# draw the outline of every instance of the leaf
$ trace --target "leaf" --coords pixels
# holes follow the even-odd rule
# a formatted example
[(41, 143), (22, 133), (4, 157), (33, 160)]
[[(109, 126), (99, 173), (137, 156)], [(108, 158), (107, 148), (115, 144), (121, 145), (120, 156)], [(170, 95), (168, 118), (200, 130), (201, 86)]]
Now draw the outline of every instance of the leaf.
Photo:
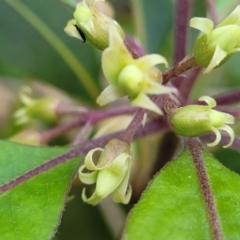
[[(191, 155), (188, 151), (184, 151), (176, 160), (164, 167), (154, 179), (142, 196), (139, 202), (130, 214), (126, 226), (124, 239), (140, 239), (144, 240), (153, 239), (181, 239), (208, 240), (212, 239), (210, 229), (207, 212), (200, 189), (196, 172)], [(223, 235), (223, 239), (239, 239), (240, 213), (239, 205), (240, 203), (240, 177), (223, 166), (211, 155), (207, 152), (203, 152), (203, 156), (212, 188), (213, 195), (215, 200), (217, 211), (222, 229)]]
[[(0, 30), (1, 34), (0, 41), (1, 50), (0, 61), (0, 74), (26, 79), (41, 79), (62, 89), (67, 92), (86, 99), (91, 100), (95, 103), (95, 98), (90, 98), (90, 91), (97, 92), (96, 96), (100, 93), (98, 79), (100, 68), (99, 57), (91, 46), (87, 44), (83, 44), (78, 40), (70, 37), (64, 32), (64, 28), (69, 20), (73, 18), (73, 12), (57, 1), (47, 1), (49, 0), (33, 1), (29, 0), (23, 1), (6, 0), (0, 2)], [(87, 90), (86, 85), (89, 81), (94, 82)], [(19, 5), (24, 6), (20, 8)], [(39, 18), (41, 23), (39, 24)]]
[[(68, 161), (35, 176), (0, 195), (0, 239), (9, 240), (15, 240), (51, 239), (55, 232), (62, 212), (66, 195), (69, 189), (69, 185), (76, 169), (80, 162), (80, 158), (74, 160)], [(69, 150), (68, 148), (52, 148), (27, 146), (5, 141), (0, 141), (0, 187), (36, 168), (37, 167), (62, 154)]]
[(158, 1), (154, 0), (147, 0), (149, 1), (141, 0), (132, 0), (134, 17), (135, 24), (138, 37), (140, 37), (149, 53), (154, 53), (158, 52), (164, 43), (164, 42), (168, 36), (169, 31), (171, 30), (171, 26), (173, 18), (173, 5), (171, 1), (165, 0)]

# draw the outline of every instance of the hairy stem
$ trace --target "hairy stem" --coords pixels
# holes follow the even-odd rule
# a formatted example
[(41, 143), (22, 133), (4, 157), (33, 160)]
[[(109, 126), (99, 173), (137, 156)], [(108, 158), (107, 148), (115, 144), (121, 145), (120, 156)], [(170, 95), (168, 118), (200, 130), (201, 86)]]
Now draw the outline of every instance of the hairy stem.
[(187, 71), (193, 68), (197, 67), (197, 65), (194, 57), (192, 57), (184, 61), (179, 63), (171, 69), (168, 71), (162, 74), (163, 78), (163, 84), (165, 84), (171, 79), (182, 74)]
[(142, 109), (139, 109), (136, 113), (133, 119), (128, 126), (124, 131), (119, 137), (119, 141), (120, 140), (127, 142), (129, 144), (130, 144), (136, 131), (140, 128), (141, 125), (144, 125), (144, 118), (146, 117), (147, 111)]
[[(189, 16), (191, 7), (191, 0), (177, 0), (176, 3), (175, 22), (174, 27), (175, 25), (175, 30), (174, 57), (174, 65), (178, 64), (186, 55), (186, 51), (187, 35)], [(178, 89), (181, 84), (183, 80), (183, 77), (179, 76), (180, 77), (175, 78), (173, 82), (174, 86), (175, 85)]]
[(202, 158), (201, 149), (198, 140), (195, 138), (188, 138), (186, 139), (185, 140), (185, 147), (190, 151), (193, 158), (193, 161), (196, 168), (197, 174), (199, 180), (201, 192), (202, 192), (205, 204), (207, 209), (209, 220), (213, 240), (221, 240), (222, 238), (222, 234), (218, 216), (215, 205), (211, 188), (207, 174), (206, 169), (204, 162), (204, 159)]
[[(93, 139), (87, 142), (82, 143), (74, 147), (73, 149), (66, 153), (62, 155), (50, 160), (42, 165), (37, 167), (34, 169), (19, 177), (0, 187), (0, 194), (1, 194), (11, 189), (28, 180), (37, 175), (47, 171), (59, 165), (69, 161), (72, 159), (81, 155), (84, 155), (89, 151), (94, 148), (99, 147), (104, 147), (108, 141), (119, 136), (122, 132), (118, 132), (113, 134), (102, 137), (98, 139)], [(148, 123), (135, 134), (134, 139), (137, 139), (157, 132), (168, 128), (168, 126), (164, 121), (160, 119), (161, 120), (154, 120)]]

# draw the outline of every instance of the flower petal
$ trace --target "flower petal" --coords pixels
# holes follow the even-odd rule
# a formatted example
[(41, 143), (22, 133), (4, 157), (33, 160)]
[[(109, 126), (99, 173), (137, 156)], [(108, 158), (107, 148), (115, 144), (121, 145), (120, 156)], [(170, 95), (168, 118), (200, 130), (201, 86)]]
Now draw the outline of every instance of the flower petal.
[(94, 148), (96, 149), (91, 149), (93, 150), (89, 151), (85, 158), (85, 167), (89, 170), (93, 171), (97, 170), (101, 170), (105, 168), (106, 167), (105, 165), (101, 167), (98, 167), (93, 161), (93, 155), (96, 151), (100, 151), (102, 152), (105, 150), (101, 148)]
[(210, 20), (206, 18), (203, 18), (195, 17), (190, 20), (190, 25), (191, 27), (199, 30), (205, 34), (206, 34), (208, 40), (209, 40), (210, 34), (213, 29), (213, 22)]
[(166, 68), (167, 66), (168, 68), (168, 63), (166, 59), (160, 55), (156, 54), (151, 54), (142, 57), (136, 60), (135, 61), (137, 66), (144, 72), (148, 70), (150, 68), (158, 64), (164, 64)]
[(64, 30), (68, 35), (79, 39), (83, 42), (84, 42), (84, 40), (79, 33), (75, 25), (76, 25), (76, 21), (75, 20), (71, 20), (69, 21), (68, 21), (67, 25), (64, 29)]
[(239, 25), (240, 27), (240, 5), (238, 5), (232, 12), (231, 14), (230, 12), (230, 15), (224, 19), (221, 23), (216, 26), (217, 28), (222, 26), (229, 25)]
[(99, 171), (97, 180), (96, 185), (96, 191), (95, 189), (97, 196), (98, 196), (103, 199), (107, 197), (110, 194), (117, 189), (123, 180), (126, 174), (119, 174), (107, 168), (100, 171)]
[(205, 101), (210, 108), (214, 108), (216, 105), (216, 101), (212, 98), (208, 96), (203, 96), (199, 98), (199, 101)]
[(102, 68), (105, 76), (109, 83), (114, 84), (116, 84), (117, 79), (120, 72), (127, 64), (131, 64), (133, 60), (123, 41), (123, 40), (118, 31), (117, 26), (116, 24), (112, 23), (109, 27), (109, 47), (105, 50), (104, 51), (102, 55)]
[(93, 171), (88, 173), (83, 172), (84, 168), (85, 170), (85, 165), (84, 165), (80, 167), (78, 171), (78, 175), (81, 181), (86, 184), (91, 184), (95, 183), (97, 179), (97, 175), (98, 173), (97, 171)]
[[(111, 196), (112, 198), (115, 202), (120, 202), (126, 204), (128, 203), (131, 197), (132, 193), (132, 188), (130, 184), (129, 185), (130, 170), (129, 171), (125, 177), (119, 187), (113, 192)], [(131, 169), (130, 168), (130, 164), (128, 165), (129, 169)]]
[(212, 147), (216, 146), (220, 141), (221, 139), (221, 135), (218, 129), (217, 129), (213, 127), (211, 127), (211, 130), (215, 133), (216, 137), (217, 138), (213, 141), (215, 142), (209, 143), (208, 142), (207, 146)]
[(226, 148), (232, 145), (232, 144), (234, 140), (235, 135), (233, 130), (230, 126), (226, 125), (223, 126), (218, 129), (220, 129), (225, 131), (229, 134), (230, 138), (230, 142), (226, 145), (222, 147)]
[(144, 93), (140, 93), (135, 99), (131, 100), (131, 105), (134, 106), (140, 107), (146, 109), (150, 110), (157, 113), (157, 114), (161, 115), (163, 114), (161, 110), (155, 103), (151, 101), (149, 97), (145, 94)]
[(214, 54), (211, 60), (211, 61), (203, 73), (204, 73), (204, 74), (209, 72), (219, 65), (223, 59), (227, 56), (227, 52), (226, 52), (219, 47), (219, 45), (216, 45), (216, 50), (215, 48)]
[(177, 89), (172, 87), (168, 87), (156, 82), (149, 79), (148, 79), (145, 86), (144, 85), (144, 89), (143, 92), (149, 94), (159, 94), (176, 93), (177, 95)]
[(96, 101), (98, 105), (99, 104), (101, 106), (105, 105), (115, 100), (124, 96), (125, 96), (117, 87), (109, 85), (109, 86), (104, 89), (98, 97)]
[(95, 205), (102, 201), (103, 199), (96, 194), (96, 191), (94, 191), (94, 193), (88, 198), (87, 199), (86, 193), (86, 189), (84, 188), (82, 192), (82, 197), (83, 201), (89, 204), (94, 205)]

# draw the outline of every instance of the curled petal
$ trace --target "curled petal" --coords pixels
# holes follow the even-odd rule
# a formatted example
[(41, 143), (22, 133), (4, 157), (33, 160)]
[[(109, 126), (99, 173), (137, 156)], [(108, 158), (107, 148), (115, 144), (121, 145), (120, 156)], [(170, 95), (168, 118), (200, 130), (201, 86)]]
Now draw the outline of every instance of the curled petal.
[(105, 170), (99, 171), (98, 176), (98, 178), (96, 184), (96, 193), (99, 197), (103, 199), (105, 198), (112, 193), (115, 189), (119, 187), (125, 176), (125, 174), (118, 174), (108, 169), (103, 169)]
[(86, 184), (91, 184), (95, 183), (97, 179), (97, 175), (98, 173), (97, 171), (93, 171), (88, 173), (83, 172), (84, 168), (85, 170), (85, 165), (84, 165), (80, 167), (78, 171), (78, 175), (81, 181)]
[(120, 175), (125, 174), (129, 167), (130, 166), (127, 166), (126, 162), (130, 162), (128, 161), (127, 161), (130, 157), (130, 155), (126, 153), (122, 153), (115, 159), (114, 159), (108, 169), (114, 172), (115, 173)]
[(225, 113), (221, 113), (224, 114), (225, 118), (225, 122), (223, 123), (228, 124), (234, 124), (235, 120), (235, 119), (232, 115)]
[(96, 194), (96, 191), (94, 191), (94, 193), (88, 198), (86, 195), (86, 189), (84, 188), (82, 192), (82, 198), (84, 202), (89, 203), (87, 204), (95, 205), (102, 201), (103, 199)]
[(217, 129), (213, 127), (211, 127), (211, 130), (215, 133), (216, 137), (215, 141), (211, 143), (206, 144), (210, 147), (213, 147), (217, 145), (220, 141), (221, 139), (221, 135), (218, 129)]
[(156, 54), (151, 54), (142, 57), (136, 60), (136, 65), (144, 72), (148, 70), (150, 68), (158, 64), (163, 64), (167, 67), (168, 67), (168, 63), (166, 59), (160, 55)]
[(208, 96), (203, 96), (199, 98), (199, 101), (205, 101), (210, 108), (214, 108), (216, 105), (216, 101), (212, 98)]
[(222, 147), (226, 148), (232, 145), (232, 144), (234, 140), (235, 135), (233, 129), (227, 125), (225, 125), (219, 128), (220, 129), (225, 131), (229, 134), (230, 138), (230, 142), (226, 145)]
[(224, 19), (221, 23), (216, 26), (217, 28), (220, 27), (228, 25), (240, 25), (240, 5), (238, 5), (227, 18)]
[(161, 110), (155, 103), (151, 101), (149, 97), (145, 94), (144, 93), (140, 93), (135, 99), (131, 100), (131, 105), (134, 106), (140, 107), (146, 109), (150, 110), (157, 113), (157, 114), (161, 115), (163, 114)]
[(219, 65), (222, 61), (227, 55), (227, 52), (226, 52), (219, 47), (219, 45), (216, 45), (216, 50), (215, 48), (214, 54), (209, 64), (203, 73), (204, 73), (204, 74), (209, 72)]
[(89, 151), (85, 158), (85, 167), (89, 170), (93, 171), (97, 170), (101, 170), (105, 168), (106, 167), (105, 165), (101, 167), (98, 167), (93, 161), (93, 155), (96, 151), (100, 151), (102, 152), (105, 150), (101, 148), (94, 148), (96, 149), (91, 149), (93, 150)]
[(210, 20), (206, 18), (202, 18), (197, 17), (190, 19), (190, 25), (191, 27), (199, 30), (205, 34), (206, 34), (208, 40), (209, 40), (210, 34), (213, 29), (213, 22)]
[(99, 104), (101, 106), (105, 105), (124, 96), (124, 94), (119, 90), (120, 89), (114, 86), (110, 85), (104, 89), (98, 97), (96, 101), (98, 105)]
[(132, 193), (132, 188), (130, 184), (129, 185), (130, 170), (123, 180), (121, 184), (112, 194), (112, 199), (116, 202), (120, 202), (126, 204), (128, 203), (131, 197)]

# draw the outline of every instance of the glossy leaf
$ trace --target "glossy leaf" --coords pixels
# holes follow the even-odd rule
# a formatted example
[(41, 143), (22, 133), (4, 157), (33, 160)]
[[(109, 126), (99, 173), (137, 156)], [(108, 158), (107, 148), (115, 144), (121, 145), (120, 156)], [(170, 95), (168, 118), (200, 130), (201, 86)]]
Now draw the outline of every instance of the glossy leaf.
[[(35, 176), (0, 195), (0, 239), (9, 240), (14, 240), (51, 239), (54, 234), (59, 223), (61, 214), (72, 177), (80, 161), (80, 158), (60, 164), (56, 167)], [(0, 187), (19, 177), (52, 159), (66, 152), (69, 148), (57, 148), (37, 147), (22, 145), (10, 142), (0, 141)]]
[[(141, 198), (139, 202), (130, 214), (127, 223), (124, 239), (141, 239), (145, 240), (152, 239), (191, 239), (200, 240), (204, 239), (208, 240), (212, 239), (210, 229), (207, 212), (200, 189), (195, 167), (190, 153), (185, 151), (175, 160), (162, 169), (149, 186)], [(209, 153), (203, 152), (203, 155), (211, 185), (213, 194), (216, 204), (217, 211), (222, 229), (224, 239), (237, 239), (239, 235), (240, 215), (239, 205), (240, 203), (240, 194), (238, 190), (240, 187), (240, 177), (223, 166)]]

